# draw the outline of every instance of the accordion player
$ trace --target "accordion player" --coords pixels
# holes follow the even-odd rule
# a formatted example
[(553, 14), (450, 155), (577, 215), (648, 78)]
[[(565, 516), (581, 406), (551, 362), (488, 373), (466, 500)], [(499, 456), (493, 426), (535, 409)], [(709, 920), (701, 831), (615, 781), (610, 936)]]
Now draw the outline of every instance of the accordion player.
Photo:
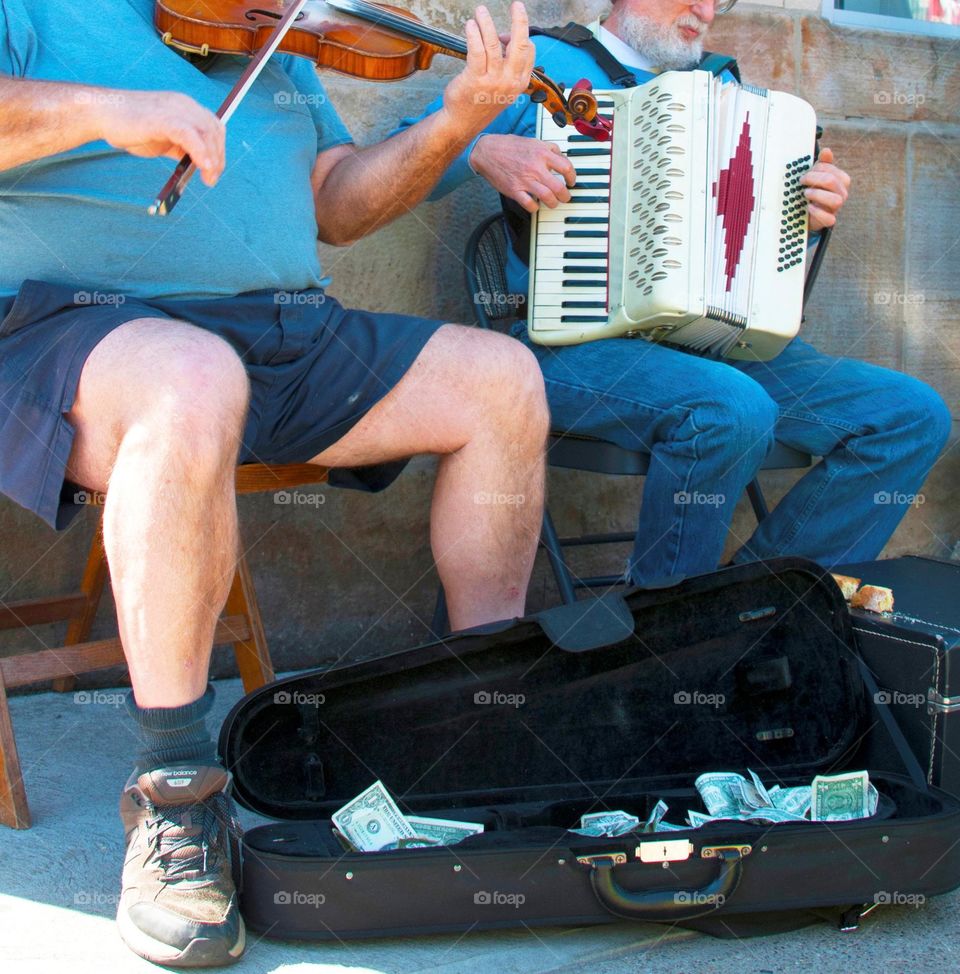
[(607, 337), (639, 336), (715, 357), (766, 361), (776, 356), (800, 328), (806, 262), (807, 204), (800, 178), (813, 164), (816, 123), (813, 107), (795, 95), (744, 85), (725, 84), (707, 71), (667, 72), (636, 88), (597, 92), (599, 110), (613, 119), (612, 140), (606, 143), (554, 127), (540, 108), (537, 137), (557, 144), (578, 170), (570, 202), (534, 214), (531, 234), (528, 328), (531, 340), (546, 345), (572, 344)]

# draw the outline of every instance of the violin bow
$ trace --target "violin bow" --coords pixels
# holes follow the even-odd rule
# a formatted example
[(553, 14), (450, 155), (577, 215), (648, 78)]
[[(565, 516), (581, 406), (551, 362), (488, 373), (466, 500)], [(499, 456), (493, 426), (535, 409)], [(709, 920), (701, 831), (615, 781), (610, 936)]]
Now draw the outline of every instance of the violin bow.
[[(215, 114), (226, 124), (232, 116), (272, 55), (276, 50), (306, 4), (308, 0), (295, 0), (277, 24), (265, 44), (250, 62)], [(167, 216), (180, 199), (187, 184), (196, 171), (196, 166), (188, 153), (180, 159), (175, 170), (147, 212), (152, 216)]]

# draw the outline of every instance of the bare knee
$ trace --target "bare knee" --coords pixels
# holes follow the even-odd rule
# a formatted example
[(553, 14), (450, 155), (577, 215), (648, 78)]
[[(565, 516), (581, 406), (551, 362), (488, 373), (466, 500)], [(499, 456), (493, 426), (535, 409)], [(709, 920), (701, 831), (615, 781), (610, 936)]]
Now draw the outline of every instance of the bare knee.
[(84, 366), (75, 402), (68, 416), (75, 428), (75, 442), (67, 468), (73, 478), (87, 486), (102, 488), (121, 447), (173, 460), (180, 455), (198, 471), (222, 465), (236, 456), (249, 398), (249, 384), (242, 362), (226, 341), (191, 325), (164, 319), (138, 319), (115, 330), (94, 349)]
[(541, 449), (549, 428), (549, 416), (542, 373), (535, 355), (519, 341), (497, 333), (463, 328), (456, 331), (464, 345), (460, 359), (460, 394), (474, 420), (474, 426), (492, 430), (517, 442), (534, 443)]

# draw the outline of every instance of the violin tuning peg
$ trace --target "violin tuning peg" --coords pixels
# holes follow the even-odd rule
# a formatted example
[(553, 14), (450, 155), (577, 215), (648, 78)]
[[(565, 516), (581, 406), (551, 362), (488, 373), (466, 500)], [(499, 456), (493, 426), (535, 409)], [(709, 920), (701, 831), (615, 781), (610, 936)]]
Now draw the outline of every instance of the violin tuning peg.
[(533, 103), (538, 104), (546, 102), (547, 98), (547, 91), (541, 88), (542, 89), (537, 89), (530, 94), (530, 99)]
[(567, 114), (563, 111), (559, 110), (551, 116), (554, 122), (560, 127), (565, 127), (568, 122)]

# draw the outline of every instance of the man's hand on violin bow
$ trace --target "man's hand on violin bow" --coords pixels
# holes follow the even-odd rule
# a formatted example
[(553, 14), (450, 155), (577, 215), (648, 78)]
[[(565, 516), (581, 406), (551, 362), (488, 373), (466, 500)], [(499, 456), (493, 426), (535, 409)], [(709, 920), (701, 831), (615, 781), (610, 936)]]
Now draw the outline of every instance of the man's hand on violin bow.
[(474, 19), (468, 20), (465, 30), (467, 51), (466, 68), (448, 84), (443, 96), (443, 110), (460, 123), (470, 136), (478, 132), (529, 87), (536, 49), (529, 38), (527, 13), (522, 3), (514, 2), (511, 6), (511, 27), (510, 40), (505, 50), (487, 7), (477, 6)]
[(571, 199), (569, 189), (576, 183), (576, 171), (573, 165), (555, 144), (524, 136), (491, 133), (480, 137), (470, 156), (470, 166), (501, 194), (516, 201), (529, 212), (536, 212), (540, 203), (552, 208)]
[(189, 154), (207, 185), (213, 186), (222, 174), (225, 163), (225, 127), (216, 115), (189, 97), (175, 92), (131, 92), (114, 92), (116, 97), (97, 100), (100, 136), (113, 146), (142, 157), (167, 157), (178, 161), (185, 154)]

